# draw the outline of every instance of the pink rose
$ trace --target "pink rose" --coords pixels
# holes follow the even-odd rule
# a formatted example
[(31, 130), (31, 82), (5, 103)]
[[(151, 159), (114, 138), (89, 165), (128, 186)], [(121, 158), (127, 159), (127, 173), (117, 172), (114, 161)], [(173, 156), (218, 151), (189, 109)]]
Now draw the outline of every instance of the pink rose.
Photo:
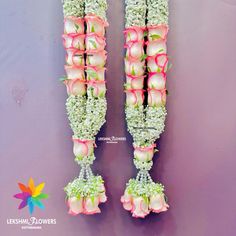
[(142, 89), (128, 89), (124, 92), (126, 92), (126, 103), (127, 105), (131, 105), (135, 106), (138, 105), (142, 105), (144, 100), (144, 96), (143, 91)]
[(154, 212), (157, 213), (163, 212), (168, 210), (169, 206), (165, 201), (164, 194), (157, 194), (159, 195), (151, 196), (150, 198), (149, 209)]
[(144, 47), (144, 41), (138, 41), (136, 42), (130, 42), (125, 45), (126, 51), (126, 56), (128, 60), (136, 60), (141, 58), (144, 54), (144, 50), (143, 45)]
[(131, 42), (143, 41), (144, 37), (144, 29), (140, 27), (134, 27), (136, 26), (128, 28), (124, 31), (126, 42), (126, 43)]
[(65, 84), (67, 88), (67, 91), (68, 95), (85, 95), (86, 91), (86, 81), (78, 79), (68, 79), (64, 81)]
[(158, 54), (162, 54), (165, 53), (166, 55), (167, 50), (166, 41), (162, 39), (158, 39), (160, 40), (150, 41), (146, 42), (147, 47), (146, 51), (147, 49), (147, 55), (150, 56), (154, 56)]
[(87, 52), (86, 64), (90, 66), (94, 66), (99, 67), (99, 68), (104, 67), (107, 58), (106, 51), (104, 50), (101, 51), (95, 52), (96, 53), (90, 52), (92, 53)]
[(143, 218), (150, 213), (150, 211), (148, 207), (148, 203), (144, 201), (143, 197), (137, 197), (133, 198), (133, 208), (131, 212), (133, 213), (132, 216), (138, 218)]
[(87, 80), (95, 80), (104, 81), (105, 79), (105, 74), (106, 68), (102, 67), (104, 68), (99, 68), (92, 66), (87, 66), (87, 71), (86, 69), (87, 76)]
[(75, 48), (82, 51), (85, 50), (85, 35), (83, 34), (77, 35), (79, 34), (75, 34), (71, 33), (73, 34), (65, 34), (61, 37), (63, 37), (63, 42), (64, 46), (66, 49), (71, 48)]
[(97, 197), (88, 197), (84, 199), (84, 212), (82, 213), (89, 215), (99, 213), (101, 212), (98, 206), (99, 202), (99, 198)]
[(97, 51), (104, 50), (104, 49), (106, 45), (105, 38), (96, 34), (97, 33), (89, 33), (91, 34), (87, 34), (85, 39), (86, 49), (88, 51), (92, 51), (90, 50)]
[(92, 155), (94, 151), (94, 140), (82, 140), (73, 138), (73, 144), (74, 142), (73, 151), (75, 156), (78, 157), (86, 157)]
[(148, 105), (151, 106), (161, 106), (166, 104), (166, 90), (164, 89), (165, 90), (152, 89), (148, 89)]
[(84, 57), (84, 52), (82, 51), (76, 50), (78, 49), (71, 48), (66, 50), (67, 54), (66, 58), (66, 62), (68, 65), (83, 66), (84, 66), (85, 62)]
[(148, 39), (149, 41), (153, 41), (159, 39), (161, 39), (166, 40), (168, 31), (168, 26), (166, 25), (158, 25), (154, 26), (149, 26), (148, 29)]
[(166, 75), (165, 73), (151, 72), (150, 74), (149, 72), (148, 83), (148, 88), (152, 88), (161, 90), (164, 89), (165, 89), (166, 85)]
[(84, 20), (82, 18), (72, 17), (74, 16), (69, 16), (64, 19), (64, 28), (65, 34), (69, 34), (73, 33), (82, 34), (84, 33)]
[(126, 85), (127, 87), (125, 88), (130, 89), (143, 89), (144, 84), (144, 80), (145, 76), (138, 76), (126, 75)]
[(105, 81), (91, 80), (90, 79), (87, 83), (88, 85), (88, 89), (92, 88), (93, 89), (92, 91), (92, 95), (95, 97), (104, 97), (106, 92), (106, 88)]
[(120, 198), (122, 199), (120, 199), (122, 203), (125, 210), (130, 211), (133, 209), (132, 201), (132, 197), (127, 191), (126, 189), (125, 192), (123, 196)]
[(143, 147), (145, 148), (139, 147), (133, 147), (135, 148), (134, 153), (134, 157), (138, 160), (144, 162), (151, 161), (154, 155), (154, 149), (155, 145), (151, 145), (150, 147)]
[(67, 74), (67, 78), (70, 79), (78, 79), (85, 80), (84, 67), (82, 66), (66, 65), (65, 68)]
[(166, 72), (167, 70), (168, 63), (168, 59), (167, 54), (163, 53), (164, 54), (159, 54), (155, 56), (151, 56), (150, 58), (150, 55), (147, 59), (147, 63), (148, 71), (151, 72)]
[(138, 61), (140, 60), (134, 61), (130, 61), (126, 59), (125, 60), (125, 73), (129, 75), (138, 76), (143, 76), (145, 71), (144, 72), (145, 61)]
[(71, 197), (73, 198), (69, 198), (67, 202), (69, 208), (69, 212), (68, 213), (75, 216), (75, 215), (79, 214), (83, 212), (83, 198)]
[(100, 194), (99, 195), (99, 202), (103, 203), (107, 201), (107, 199), (105, 187), (103, 183), (101, 183), (99, 189)]
[(105, 192), (101, 193), (99, 195), (99, 202), (104, 203), (107, 201), (107, 197), (105, 193)]
[(90, 33), (95, 33), (100, 36), (104, 36), (105, 34), (105, 27), (109, 26), (108, 25), (108, 23), (104, 21), (104, 20), (97, 16), (93, 15), (87, 15), (86, 14), (85, 19), (87, 26), (87, 31), (88, 35)]

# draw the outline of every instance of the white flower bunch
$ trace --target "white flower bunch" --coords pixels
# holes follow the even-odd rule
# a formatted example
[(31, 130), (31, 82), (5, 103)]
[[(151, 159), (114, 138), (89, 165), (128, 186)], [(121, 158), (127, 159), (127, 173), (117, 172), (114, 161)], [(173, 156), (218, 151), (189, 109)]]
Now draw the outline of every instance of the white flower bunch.
[(84, 17), (84, 1), (82, 0), (63, 0), (63, 8), (64, 16), (71, 16), (80, 17)]
[(147, 6), (148, 4), (147, 10), (148, 8), (147, 15), (147, 24), (148, 26), (153, 25), (160, 25), (165, 24), (163, 25), (168, 25), (168, 18), (169, 14), (168, 7), (168, 0), (147, 0)]

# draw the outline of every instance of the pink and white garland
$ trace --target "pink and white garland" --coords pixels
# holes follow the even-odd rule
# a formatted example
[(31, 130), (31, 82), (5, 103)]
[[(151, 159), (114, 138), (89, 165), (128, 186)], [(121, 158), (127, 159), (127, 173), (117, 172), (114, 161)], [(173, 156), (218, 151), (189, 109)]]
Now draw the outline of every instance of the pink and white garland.
[(124, 194), (121, 199), (124, 209), (131, 212), (133, 217), (138, 217), (143, 218), (151, 212), (159, 213), (167, 210), (169, 206), (166, 202), (166, 197), (164, 193), (164, 186), (153, 181), (148, 171), (151, 169), (156, 146), (155, 142), (164, 130), (164, 124), (167, 113), (165, 108), (167, 91), (166, 88), (166, 73), (169, 68), (166, 43), (168, 30), (168, 0), (126, 0), (126, 13), (125, 46), (126, 50), (125, 65), (126, 81), (125, 85), (126, 99), (126, 105), (125, 110), (128, 129), (134, 140), (134, 164), (139, 171), (136, 179), (131, 179), (128, 183)]
[(105, 95), (106, 91), (105, 76), (106, 50), (105, 27), (108, 25), (106, 19), (106, 13), (107, 5), (105, 0), (63, 0), (64, 18), (64, 27), (63, 42), (66, 52), (66, 63), (65, 67), (66, 75), (62, 80), (66, 86), (68, 95), (66, 105), (68, 116), (73, 133), (72, 139), (74, 144), (73, 150), (75, 157), (75, 161), (81, 166), (80, 175), (65, 187), (66, 197), (66, 201), (69, 208), (69, 214), (74, 215), (81, 214), (91, 214), (100, 213), (99, 204), (107, 201), (104, 182), (101, 176), (95, 176), (92, 172), (90, 166), (95, 159), (94, 153), (95, 143), (95, 137), (103, 124), (105, 123), (105, 118), (107, 106)]

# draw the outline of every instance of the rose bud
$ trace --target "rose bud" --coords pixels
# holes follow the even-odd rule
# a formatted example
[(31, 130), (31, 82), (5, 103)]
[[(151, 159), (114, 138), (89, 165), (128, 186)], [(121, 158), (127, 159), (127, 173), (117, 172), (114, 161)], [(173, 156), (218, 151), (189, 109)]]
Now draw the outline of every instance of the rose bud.
[(168, 26), (166, 25), (157, 25), (155, 26), (149, 26), (148, 29), (148, 40), (151, 41), (157, 40), (160, 39), (166, 40), (168, 31)]
[(81, 95), (85, 95), (86, 93), (86, 85), (85, 83), (86, 81), (78, 79), (68, 79), (64, 81), (65, 84), (67, 88), (67, 91), (68, 95), (72, 95), (76, 96)]
[(165, 88), (164, 90), (151, 89), (148, 89), (148, 105), (151, 106), (161, 106), (166, 104), (166, 92)]
[(167, 70), (168, 62), (168, 58), (166, 54), (158, 54), (158, 55), (150, 57), (147, 58), (147, 67), (149, 72), (166, 72)]
[(124, 31), (124, 32), (126, 40), (126, 43), (131, 42), (143, 41), (144, 37), (144, 29), (140, 27), (134, 27), (136, 26), (128, 28)]
[(86, 49), (87, 51), (94, 50), (92, 51), (97, 51), (104, 50), (104, 49), (106, 45), (105, 38), (97, 35), (98, 34), (92, 33), (88, 34), (87, 34), (85, 39)]
[(99, 195), (99, 202), (104, 203), (107, 201), (107, 197), (105, 193), (105, 192), (101, 193)]
[(166, 75), (165, 73), (151, 72), (150, 74), (149, 72), (148, 83), (148, 88), (152, 88), (160, 90), (165, 89), (166, 85)]
[(104, 36), (105, 34), (105, 27), (109, 26), (108, 25), (108, 23), (104, 21), (104, 20), (97, 16), (93, 15), (88, 15), (84, 17), (86, 18), (85, 19), (87, 27), (87, 33), (95, 33), (100, 36)]
[(87, 197), (86, 199), (85, 197), (84, 206), (84, 212), (82, 213), (86, 214), (91, 215), (89, 214), (93, 214), (100, 213), (101, 212), (98, 206), (99, 202), (99, 198), (97, 197)]
[(100, 51), (92, 53), (87, 52), (86, 64), (90, 66), (103, 67), (104, 67), (104, 66), (106, 62), (107, 57), (106, 52), (107, 51), (103, 50), (101, 51)]
[(133, 207), (132, 204), (132, 197), (127, 191), (126, 189), (125, 192), (123, 196), (120, 198), (122, 199), (120, 199), (122, 203), (125, 210), (130, 211), (131, 211)]
[(107, 197), (105, 193), (106, 189), (105, 191), (105, 187), (103, 183), (101, 183), (98, 189), (100, 193), (99, 196), (99, 202), (102, 202), (103, 203), (107, 201)]
[(87, 66), (87, 71), (86, 69), (87, 76), (87, 80), (95, 80), (104, 81), (105, 79), (105, 74), (106, 68), (102, 67), (104, 68), (98, 68), (91, 66)]
[(126, 59), (125, 60), (125, 73), (129, 75), (137, 76), (141, 76), (143, 75), (145, 71), (144, 72), (145, 61), (138, 61), (140, 60), (134, 61), (130, 61)]
[(84, 20), (82, 18), (72, 17), (74, 16), (69, 16), (64, 19), (64, 28), (65, 34), (69, 34), (74, 33), (80, 34), (84, 33)]
[(142, 105), (144, 100), (144, 96), (143, 91), (142, 89), (128, 89), (124, 92), (126, 92), (126, 104), (129, 105), (137, 106), (138, 105)]
[(131, 202), (132, 198), (132, 195), (127, 192), (129, 191), (125, 190), (124, 194), (121, 198), (121, 201), (122, 203), (126, 203)]
[(89, 80), (88, 83), (88, 89), (92, 89), (92, 93), (93, 97), (104, 97), (106, 92), (106, 88), (105, 81), (101, 81), (95, 80), (97, 81), (93, 80)]
[(149, 41), (146, 43), (147, 47), (147, 55), (150, 56), (154, 56), (158, 54), (162, 54), (167, 52), (166, 41), (161, 39), (160, 40), (150, 41)]
[(143, 45), (144, 47), (144, 42), (142, 41), (138, 41), (136, 42), (130, 42), (125, 45), (126, 51), (126, 58), (129, 59), (135, 60), (136, 59), (141, 59), (144, 54), (144, 50)]
[(73, 142), (74, 144), (73, 149), (74, 155), (77, 157), (84, 157), (91, 156), (93, 154), (94, 150), (94, 140), (85, 140), (75, 139), (74, 137)]
[(146, 77), (142, 76), (138, 76), (126, 75), (126, 89), (143, 89), (144, 83), (144, 78)]
[(67, 51), (66, 62), (68, 65), (83, 66), (84, 66), (85, 62), (84, 57), (84, 52), (73, 48), (72, 48), (65, 50)]
[(69, 212), (68, 213), (72, 215), (76, 215), (82, 213), (83, 211), (83, 198), (71, 197), (73, 198), (69, 198), (67, 203), (69, 208)]
[(156, 194), (158, 195), (152, 196), (150, 198), (149, 209), (156, 213), (158, 213), (163, 212), (168, 210), (169, 206), (165, 201), (164, 194)]
[(135, 197), (133, 200), (133, 207), (132, 214), (133, 212), (132, 216), (138, 218), (143, 218), (147, 215), (149, 214), (148, 203), (145, 202), (143, 198), (144, 197)]
[(67, 78), (70, 79), (78, 79), (78, 78), (82, 80), (85, 80), (84, 67), (82, 66), (76, 66), (72, 65), (70, 66), (66, 65), (65, 68), (67, 74)]
[(83, 34), (77, 35), (79, 34), (65, 34), (61, 37), (63, 37), (63, 42), (64, 46), (66, 49), (71, 48), (75, 48), (79, 50), (85, 50), (85, 35)]
[(139, 147), (133, 147), (135, 148), (134, 153), (134, 158), (140, 161), (145, 162), (151, 161), (154, 155), (154, 149), (155, 145), (153, 145), (149, 147), (143, 147), (145, 148)]

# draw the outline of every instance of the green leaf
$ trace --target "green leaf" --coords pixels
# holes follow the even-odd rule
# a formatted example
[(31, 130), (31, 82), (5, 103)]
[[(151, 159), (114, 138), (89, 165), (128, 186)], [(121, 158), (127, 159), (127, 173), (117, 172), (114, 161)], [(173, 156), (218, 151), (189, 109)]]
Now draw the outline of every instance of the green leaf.
[(93, 40), (89, 40), (89, 41), (93, 46), (96, 50), (97, 49), (97, 45)]
[(80, 27), (79, 25), (75, 24), (75, 28), (77, 32), (78, 31)]
[(135, 76), (135, 72), (134, 67), (133, 65), (132, 68), (131, 75)]
[(95, 202), (95, 198), (96, 197), (92, 196), (91, 197), (92, 204), (96, 203)]
[(92, 70), (86, 70), (87, 75), (90, 77), (97, 78), (98, 77), (97, 73)]
[(167, 71), (168, 71), (172, 68), (172, 64), (170, 63), (168, 63), (167, 67)]
[(157, 72), (159, 72), (160, 74), (161, 70), (160, 67), (158, 67)]
[(143, 61), (147, 58), (147, 54), (143, 54), (141, 57), (141, 61)]
[(160, 39), (162, 37), (160, 35), (154, 34), (149, 36), (153, 39), (152, 40)]
[(58, 79), (63, 82), (63, 81), (67, 80), (67, 77), (65, 76), (62, 77)]
[(100, 94), (99, 97), (100, 98), (106, 97), (105, 96), (105, 92), (104, 92)]
[(158, 50), (158, 54), (159, 53), (164, 51), (163, 47), (162, 49)]
[(146, 31), (144, 31), (144, 36), (145, 38), (148, 34), (148, 32)]
[(125, 83), (124, 86), (125, 89), (127, 89), (131, 88), (131, 85), (127, 83)]

